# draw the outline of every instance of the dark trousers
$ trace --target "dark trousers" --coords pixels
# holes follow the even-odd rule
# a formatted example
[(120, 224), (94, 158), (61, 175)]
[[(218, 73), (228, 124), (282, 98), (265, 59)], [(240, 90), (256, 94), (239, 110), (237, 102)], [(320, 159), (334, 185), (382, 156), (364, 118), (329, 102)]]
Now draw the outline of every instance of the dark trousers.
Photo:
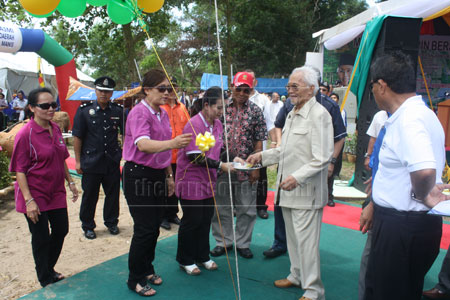
[[(53, 282), (53, 277), (55, 272), (54, 268), (60, 255), (63, 245), (64, 239), (68, 232), (68, 217), (67, 208), (58, 209), (41, 212), (38, 222), (35, 224), (25, 215), (32, 238), (31, 242), (36, 271), (39, 282), (43, 287)], [(51, 233), (49, 230), (49, 225), (50, 223)]]
[(267, 177), (267, 167), (265, 167), (260, 169), (260, 177), (258, 181), (257, 186), (256, 204), (257, 210), (263, 210), (267, 211), (268, 206), (265, 204), (267, 199), (268, 182)]
[[(164, 212), (164, 218), (167, 219), (172, 219), (176, 217), (179, 210), (178, 209), (178, 198), (174, 193), (173, 195), (166, 198), (166, 206)], [(172, 164), (173, 175), (173, 177), (175, 181), (176, 169), (176, 164)]]
[(279, 196), (280, 192), (278, 192), (278, 199), (275, 201), (274, 208), (275, 227), (274, 234), (274, 241), (272, 247), (273, 249), (281, 251), (287, 251), (287, 246), (286, 233), (285, 224), (283, 216), (281, 207), (279, 205)]
[(420, 212), (401, 212), (394, 209), (386, 208), (375, 205), (372, 232), (372, 242), (366, 274), (365, 300), (396, 300), (400, 299), (417, 300), (421, 299), (424, 279), (426, 274), (432, 265), (439, 252), (439, 247), (442, 231), (442, 217), (430, 215)]
[(131, 242), (128, 261), (129, 271), (128, 285), (130, 289), (135, 289), (137, 283), (145, 286), (146, 276), (156, 273), (152, 263), (155, 256), (155, 250), (159, 233), (159, 227), (161, 223), (164, 207), (164, 199), (166, 192), (165, 172), (164, 169), (154, 169), (138, 165), (131, 162), (126, 162), (123, 168), (123, 188), (124, 192), (134, 224), (133, 236)]
[(120, 178), (120, 172), (119, 165), (109, 160), (106, 174), (83, 173), (82, 180), (82, 186), (83, 192), (80, 210), (80, 219), (82, 223), (82, 230), (93, 230), (96, 226), (95, 219), (94, 221), (96, 207), (99, 195), (100, 185), (102, 185), (105, 195), (103, 214), (104, 223), (106, 227), (116, 226), (118, 224), (119, 210)]
[(214, 204), (213, 197), (201, 200), (180, 200), (183, 213), (183, 215), (178, 233), (178, 240), (177, 261), (182, 265), (191, 265), (197, 262), (200, 263), (204, 263), (210, 259), (209, 254), (210, 247), (209, 238), (211, 224), (211, 220), (214, 214)]
[(328, 198), (329, 200), (333, 200), (333, 192), (334, 178), (339, 175), (342, 168), (342, 162), (343, 148), (336, 159), (336, 162), (334, 166), (333, 172), (331, 177), (328, 177), (327, 184), (328, 182)]
[(443, 262), (439, 275), (439, 281), (437, 285), (435, 287), (441, 291), (449, 295), (450, 291), (450, 246), (443, 261)]

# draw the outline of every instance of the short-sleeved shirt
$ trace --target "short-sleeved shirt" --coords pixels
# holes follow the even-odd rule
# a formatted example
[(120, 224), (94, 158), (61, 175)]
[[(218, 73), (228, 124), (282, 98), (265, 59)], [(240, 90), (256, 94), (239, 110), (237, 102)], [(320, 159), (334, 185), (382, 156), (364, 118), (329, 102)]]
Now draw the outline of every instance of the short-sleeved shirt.
[(21, 100), (17, 97), (13, 99), (12, 106), (14, 108), (22, 108), (22, 109), (26, 107), (28, 103), (28, 101), (25, 97), (23, 100)]
[(118, 104), (109, 102), (105, 109), (101, 108), (96, 101), (82, 104), (78, 109), (74, 118), (74, 122), (72, 134), (82, 140), (81, 156), (80, 161), (83, 172), (87, 173), (106, 174), (108, 164), (115, 163), (119, 167), (122, 153), (118, 139), (119, 132), (123, 132), (123, 108)]
[[(254, 146), (257, 141), (263, 141), (267, 140), (267, 129), (265, 119), (262, 110), (257, 105), (250, 101), (246, 101), (240, 109), (233, 105), (234, 99), (232, 99), (226, 108), (225, 115), (226, 113), (228, 148), (230, 156), (230, 160), (237, 156), (243, 159), (245, 159), (254, 152)], [(248, 172), (239, 172), (237, 175), (239, 180), (248, 180)]]
[(436, 183), (442, 183), (441, 175), (445, 164), (445, 135), (441, 124), (433, 111), (426, 107), (421, 96), (415, 96), (406, 100), (388, 119), (385, 123), (386, 132), (381, 147), (379, 155), (379, 167), (373, 185), (373, 199), (376, 204), (384, 207), (393, 208), (400, 211), (428, 211), (429, 209), (422, 203), (415, 201), (411, 198), (411, 185), (410, 173), (425, 169), (436, 169)]
[[(68, 151), (63, 139), (61, 131), (57, 124), (51, 122), (53, 136), (51, 136), (49, 130), (43, 128), (32, 119), (19, 131), (15, 138), (14, 149), (11, 159), (10, 168), (10, 172), (20, 172), (25, 174), (31, 195), (34, 199), (39, 207), (40, 211), (45, 211), (67, 207), (66, 198), (66, 192), (64, 184), (65, 176), (65, 169), (64, 165), (65, 159), (69, 157)], [(17, 182), (15, 184), (15, 192), (16, 210), (22, 213), (26, 213), (26, 207), (24, 198)]]
[[(172, 130), (172, 139), (177, 136), (182, 134), (183, 130), (189, 119), (189, 115), (186, 108), (184, 104), (177, 101), (175, 105), (172, 107), (168, 104), (163, 105), (159, 106), (167, 112)], [(178, 149), (172, 149), (172, 159), (171, 164), (175, 164), (177, 160)]]
[(388, 119), (388, 115), (386, 111), (382, 110), (380, 111), (379, 111), (373, 116), (372, 121), (366, 133), (371, 137), (377, 138), (381, 129), (384, 125), (387, 119)]
[(169, 118), (166, 111), (162, 109), (158, 112), (154, 111), (149, 104), (147, 104), (145, 100), (143, 100), (133, 108), (130, 112), (127, 119), (123, 151), (123, 156), (124, 160), (132, 162), (155, 169), (163, 169), (169, 166), (171, 162), (171, 150), (169, 150), (157, 153), (147, 153), (139, 151), (137, 146), (137, 142), (142, 139), (148, 139), (162, 141), (171, 139), (172, 135)]
[[(212, 187), (214, 191), (217, 178), (217, 170), (215, 169), (209, 168), (210, 176), (208, 176), (208, 172), (206, 167), (190, 163), (189, 159), (187, 155), (191, 153), (202, 153), (195, 144), (195, 137), (189, 145), (178, 152), (175, 194), (182, 199), (187, 200), (201, 200), (213, 197), (211, 188), (210, 179), (211, 178)], [(182, 133), (190, 133), (194, 136), (199, 133), (203, 134), (208, 131), (215, 137), (216, 142), (215, 146), (205, 153), (206, 157), (216, 160), (220, 160), (220, 152), (223, 144), (222, 140), (223, 136), (223, 125), (219, 120), (215, 120), (214, 125), (209, 125), (201, 113), (201, 112), (191, 119), (191, 124), (186, 124)]]

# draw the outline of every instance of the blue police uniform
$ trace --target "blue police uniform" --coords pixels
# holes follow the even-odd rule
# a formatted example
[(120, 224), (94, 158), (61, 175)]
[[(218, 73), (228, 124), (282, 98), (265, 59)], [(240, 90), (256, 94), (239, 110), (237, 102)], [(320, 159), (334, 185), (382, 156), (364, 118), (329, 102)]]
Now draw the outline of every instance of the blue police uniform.
[(80, 163), (83, 172), (82, 183), (83, 192), (82, 201), (80, 209), (80, 218), (83, 230), (93, 230), (96, 226), (94, 219), (96, 206), (98, 199), (100, 185), (102, 185), (105, 195), (104, 211), (103, 214), (105, 226), (109, 228), (117, 226), (119, 213), (120, 173), (120, 162), (122, 154), (122, 150), (118, 140), (118, 134), (123, 132), (123, 109), (121, 105), (109, 102), (105, 109), (101, 108), (97, 101), (82, 104), (78, 109), (74, 119), (74, 125), (71, 133), (82, 140)]

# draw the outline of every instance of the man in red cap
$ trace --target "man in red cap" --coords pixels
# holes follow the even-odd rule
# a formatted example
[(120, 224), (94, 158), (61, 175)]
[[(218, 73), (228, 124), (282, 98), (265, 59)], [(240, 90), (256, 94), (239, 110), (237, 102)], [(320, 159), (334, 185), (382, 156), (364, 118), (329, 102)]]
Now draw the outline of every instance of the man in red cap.
[[(232, 93), (232, 98), (226, 109), (226, 130), (228, 146), (230, 161), (237, 157), (245, 159), (252, 153), (262, 151), (262, 141), (267, 140), (267, 132), (265, 120), (262, 110), (255, 104), (248, 100), (253, 90), (253, 84), (254, 78), (250, 72), (239, 72), (234, 77), (231, 89)], [(256, 220), (256, 188), (259, 175), (259, 169), (249, 172), (240, 172), (231, 174), (231, 181), (233, 193), (233, 201), (236, 212), (236, 245), (238, 253), (245, 258), (253, 258), (250, 246), (253, 228)], [(221, 231), (216, 213), (212, 222), (212, 232), (216, 242), (216, 246), (211, 252), (211, 256), (219, 256), (225, 254), (225, 248), (231, 250), (233, 243), (232, 218), (228, 173), (223, 173), (218, 176), (216, 187), (216, 200), (222, 229)], [(226, 155), (222, 155), (222, 161), (226, 161)]]

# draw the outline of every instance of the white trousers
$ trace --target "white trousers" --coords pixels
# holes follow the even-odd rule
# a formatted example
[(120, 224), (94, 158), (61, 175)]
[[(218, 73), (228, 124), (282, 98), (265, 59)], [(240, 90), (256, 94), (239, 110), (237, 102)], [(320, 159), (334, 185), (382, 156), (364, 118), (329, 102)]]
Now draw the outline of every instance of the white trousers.
[(325, 300), (325, 292), (320, 273), (320, 257), (319, 248), (321, 224), (322, 222), (323, 209), (317, 209), (307, 210), (282, 207), (282, 211), (285, 222), (287, 242), (287, 246), (291, 265), (290, 269), (290, 273), (287, 279), (291, 282), (300, 286), (305, 292), (303, 296), (316, 300)]

